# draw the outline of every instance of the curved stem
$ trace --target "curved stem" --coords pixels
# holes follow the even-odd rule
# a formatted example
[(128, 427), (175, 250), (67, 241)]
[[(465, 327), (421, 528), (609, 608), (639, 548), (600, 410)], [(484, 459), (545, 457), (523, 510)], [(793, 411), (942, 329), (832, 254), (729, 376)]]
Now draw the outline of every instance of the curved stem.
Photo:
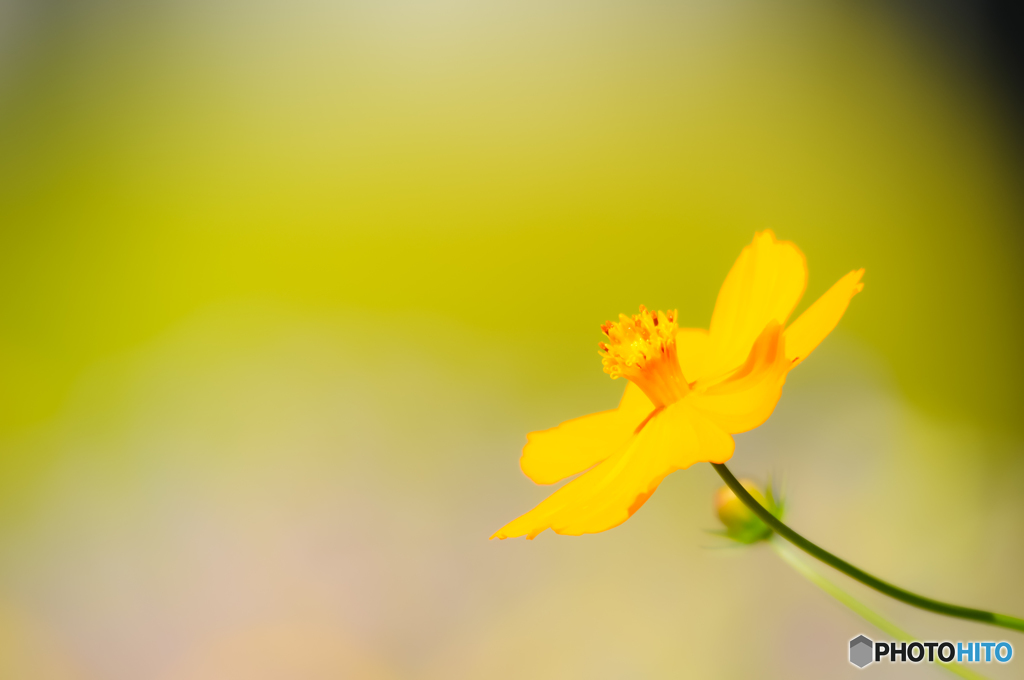
[[(818, 573), (797, 556), (794, 550), (773, 536), (769, 542), (777, 555), (801, 575), (839, 602), (861, 617), (867, 622), (895, 640), (908, 643), (916, 641), (920, 641), (859, 601)], [(956, 662), (943, 662), (939, 660), (940, 667), (966, 680), (986, 680), (985, 676), (979, 674)]]
[(946, 603), (921, 596), (895, 586), (875, 577), (821, 548), (791, 529), (762, 506), (753, 498), (724, 464), (711, 463), (714, 468), (737, 497), (766, 524), (781, 536), (808, 554), (872, 588), (902, 602), (936, 613), (980, 622), (1024, 632), (1024, 619)]

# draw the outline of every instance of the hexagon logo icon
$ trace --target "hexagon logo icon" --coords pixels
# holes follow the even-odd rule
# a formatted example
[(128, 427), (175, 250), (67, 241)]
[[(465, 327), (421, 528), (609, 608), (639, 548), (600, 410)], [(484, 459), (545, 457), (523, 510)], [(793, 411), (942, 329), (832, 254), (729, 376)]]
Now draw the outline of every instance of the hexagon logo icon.
[(849, 662), (859, 668), (863, 668), (873, 662), (873, 641), (863, 635), (860, 635), (850, 641), (849, 646)]

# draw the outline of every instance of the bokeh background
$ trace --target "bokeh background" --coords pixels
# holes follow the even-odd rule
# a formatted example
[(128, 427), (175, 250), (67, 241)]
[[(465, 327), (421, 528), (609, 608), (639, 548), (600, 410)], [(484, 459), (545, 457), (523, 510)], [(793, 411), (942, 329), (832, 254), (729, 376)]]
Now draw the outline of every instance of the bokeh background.
[[(732, 468), (742, 476), (783, 481), (793, 527), (862, 567), (923, 594), (1024, 616), (1024, 382), (1020, 19), (1011, 3), (933, 2), (458, 0), (3, 0), (0, 4), (0, 677), (30, 680), (841, 678), (858, 672), (845, 661), (848, 639), (877, 632), (816, 590), (764, 547), (724, 548), (711, 505), (718, 478), (705, 464), (671, 476), (630, 522), (601, 535), (487, 542), (491, 532), (547, 495), (517, 469), (525, 432), (615, 404), (622, 387), (600, 372), (598, 324), (637, 307), (678, 308), (683, 325), (706, 326), (722, 277), (755, 230), (769, 228), (805, 249), (811, 272), (806, 305), (850, 268), (867, 267), (866, 285), (833, 336), (791, 376), (774, 417), (739, 440)], [(835, 580), (925, 640), (1008, 639), (1024, 654), (1021, 636), (913, 611), (835, 575)], [(941, 677), (940, 669), (873, 667), (877, 677)], [(1020, 660), (983, 670), (992, 677), (1019, 677)]]

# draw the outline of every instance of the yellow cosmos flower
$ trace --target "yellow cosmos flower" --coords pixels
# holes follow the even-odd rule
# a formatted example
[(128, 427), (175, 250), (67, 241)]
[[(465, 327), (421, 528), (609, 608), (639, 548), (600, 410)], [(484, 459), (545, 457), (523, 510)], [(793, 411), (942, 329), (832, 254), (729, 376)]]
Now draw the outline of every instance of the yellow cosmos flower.
[(651, 313), (641, 306), (639, 314), (602, 325), (607, 340), (599, 345), (604, 369), (612, 378), (625, 377), (629, 381), (617, 408), (571, 420), (551, 429), (530, 433), (521, 458), (521, 470), (537, 484), (551, 484), (581, 472), (586, 472), (557, 490), (537, 507), (498, 530), (491, 538), (526, 537), (531, 539), (549, 527), (558, 534), (577, 535), (600, 532), (621, 524), (646, 502), (667, 474), (699, 462), (725, 463), (735, 450), (732, 434), (748, 431), (762, 424), (774, 410), (788, 372), (806, 358), (837, 324), (852, 298), (862, 287), (863, 268), (846, 274), (788, 327), (786, 321), (804, 293), (807, 276), (806, 258), (793, 242), (778, 241), (772, 231), (763, 231), (744, 249), (722, 284), (708, 330), (677, 327), (675, 311)]

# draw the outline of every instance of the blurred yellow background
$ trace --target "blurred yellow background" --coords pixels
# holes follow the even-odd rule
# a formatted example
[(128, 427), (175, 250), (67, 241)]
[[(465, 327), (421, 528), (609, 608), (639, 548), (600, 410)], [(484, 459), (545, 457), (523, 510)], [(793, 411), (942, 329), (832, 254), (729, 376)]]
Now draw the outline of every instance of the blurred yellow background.
[[(681, 325), (706, 326), (720, 281), (754, 231), (770, 227), (805, 250), (811, 271), (805, 306), (850, 268), (867, 267), (866, 284), (833, 336), (791, 376), (775, 416), (738, 441), (732, 469), (748, 477), (784, 479), (793, 527), (844, 557), (905, 587), (963, 604), (1024, 615), (1024, 503), (1021, 224), (1024, 212), (1011, 120), (975, 54), (951, 48), (901, 12), (872, 3), (468, 2), (464, 0), (49, 2), (7, 0), (0, 26), (0, 677), (56, 680), (410, 678), (851, 678), (846, 641), (872, 629), (833, 603), (762, 548), (720, 549), (711, 502), (718, 479), (707, 465), (675, 474), (626, 525), (593, 537), (487, 542), (487, 535), (549, 493), (521, 476), (516, 462), (527, 432), (615, 404), (623, 385), (600, 372), (598, 324), (637, 307), (679, 308)], [(999, 632), (914, 611), (849, 587), (925, 639), (1006, 639)], [(873, 668), (879, 677), (938, 676), (937, 668)]]

